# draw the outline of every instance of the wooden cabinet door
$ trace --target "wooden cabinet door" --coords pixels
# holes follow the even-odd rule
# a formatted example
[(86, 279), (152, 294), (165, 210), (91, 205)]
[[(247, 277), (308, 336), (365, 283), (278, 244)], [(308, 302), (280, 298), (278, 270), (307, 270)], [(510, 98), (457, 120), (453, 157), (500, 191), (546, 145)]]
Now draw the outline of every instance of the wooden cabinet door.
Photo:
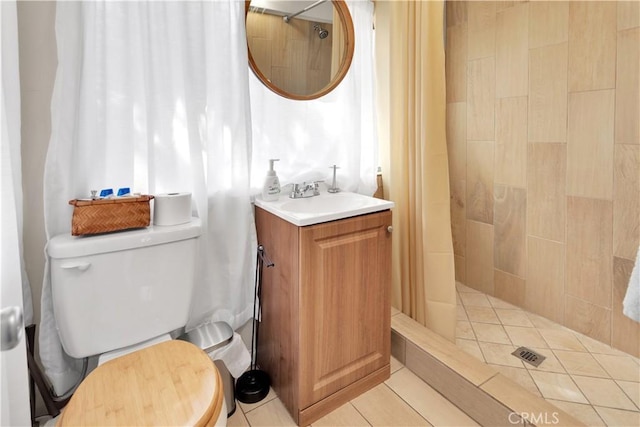
[(300, 346), (299, 377), (300, 409), (305, 408), (388, 364), (390, 355), (391, 236), (387, 229), (391, 224), (391, 211), (386, 211), (300, 229), (300, 265), (299, 296)]

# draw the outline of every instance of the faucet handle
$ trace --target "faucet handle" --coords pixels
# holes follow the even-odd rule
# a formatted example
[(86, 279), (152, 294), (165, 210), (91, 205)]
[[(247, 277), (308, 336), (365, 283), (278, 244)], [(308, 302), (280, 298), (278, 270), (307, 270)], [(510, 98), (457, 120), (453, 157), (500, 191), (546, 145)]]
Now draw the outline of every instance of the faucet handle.
[(336, 193), (340, 192), (340, 190), (337, 186), (336, 181), (336, 171), (339, 167), (338, 166), (334, 164), (334, 165), (329, 168), (332, 169), (333, 169), (333, 178), (331, 187), (327, 190), (330, 193)]

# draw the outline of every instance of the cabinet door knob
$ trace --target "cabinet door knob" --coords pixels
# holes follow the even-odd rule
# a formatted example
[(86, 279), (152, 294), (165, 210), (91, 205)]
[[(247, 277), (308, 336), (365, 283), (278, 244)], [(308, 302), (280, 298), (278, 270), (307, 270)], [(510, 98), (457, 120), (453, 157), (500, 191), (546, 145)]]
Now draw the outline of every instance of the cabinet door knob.
[(387, 229), (388, 232), (391, 233), (393, 232), (393, 228), (392, 226), (388, 226)]

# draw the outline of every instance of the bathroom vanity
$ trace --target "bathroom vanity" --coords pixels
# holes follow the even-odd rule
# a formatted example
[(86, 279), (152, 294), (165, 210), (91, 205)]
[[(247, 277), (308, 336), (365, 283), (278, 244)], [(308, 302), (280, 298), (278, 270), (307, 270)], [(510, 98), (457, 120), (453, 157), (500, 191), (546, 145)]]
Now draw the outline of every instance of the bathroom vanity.
[[(390, 203), (376, 205), (376, 211), (308, 225), (297, 225), (295, 219), (283, 220), (278, 203), (256, 202), (256, 221), (258, 240), (276, 266), (263, 269), (262, 286), (262, 319), (259, 332), (258, 365), (270, 375), (273, 388), (298, 425), (307, 425), (390, 377), (391, 219)], [(311, 205), (322, 203), (321, 199), (287, 201), (286, 196), (282, 203), (294, 210), (319, 213), (322, 209), (311, 209)], [(333, 203), (332, 212), (339, 210), (342, 195), (326, 203)], [(349, 202), (348, 216), (354, 213), (354, 203)]]

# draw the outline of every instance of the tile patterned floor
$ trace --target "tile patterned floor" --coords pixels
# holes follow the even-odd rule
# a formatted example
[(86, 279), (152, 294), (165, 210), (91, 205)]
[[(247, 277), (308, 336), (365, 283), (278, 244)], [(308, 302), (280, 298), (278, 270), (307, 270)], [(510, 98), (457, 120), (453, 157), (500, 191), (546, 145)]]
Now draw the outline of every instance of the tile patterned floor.
[[(544, 398), (590, 426), (640, 427), (640, 360), (541, 317), (462, 285), (457, 284), (458, 303), (457, 346), (513, 380), (532, 393)], [(313, 424), (313, 426), (478, 426), (475, 422), (392, 357), (392, 374), (389, 380), (339, 408)], [(294, 421), (272, 390), (263, 401), (251, 405), (238, 402), (235, 414), (228, 421), (228, 426), (295, 426)], [(531, 348), (547, 357), (538, 368), (512, 357), (511, 352), (521, 345)]]
[[(475, 426), (479, 425), (392, 357), (390, 379), (337, 409), (311, 425), (313, 426)], [(228, 426), (292, 426), (296, 425), (281, 402), (272, 390), (269, 395), (260, 402), (253, 404), (238, 403), (234, 415), (228, 419)]]
[[(457, 287), (458, 305), (456, 344), (460, 348), (493, 367), (532, 393), (544, 398), (590, 426), (640, 426), (640, 360), (546, 319), (458, 283)], [(545, 356), (545, 360), (537, 367), (523, 362), (511, 354), (518, 346), (525, 346)]]

